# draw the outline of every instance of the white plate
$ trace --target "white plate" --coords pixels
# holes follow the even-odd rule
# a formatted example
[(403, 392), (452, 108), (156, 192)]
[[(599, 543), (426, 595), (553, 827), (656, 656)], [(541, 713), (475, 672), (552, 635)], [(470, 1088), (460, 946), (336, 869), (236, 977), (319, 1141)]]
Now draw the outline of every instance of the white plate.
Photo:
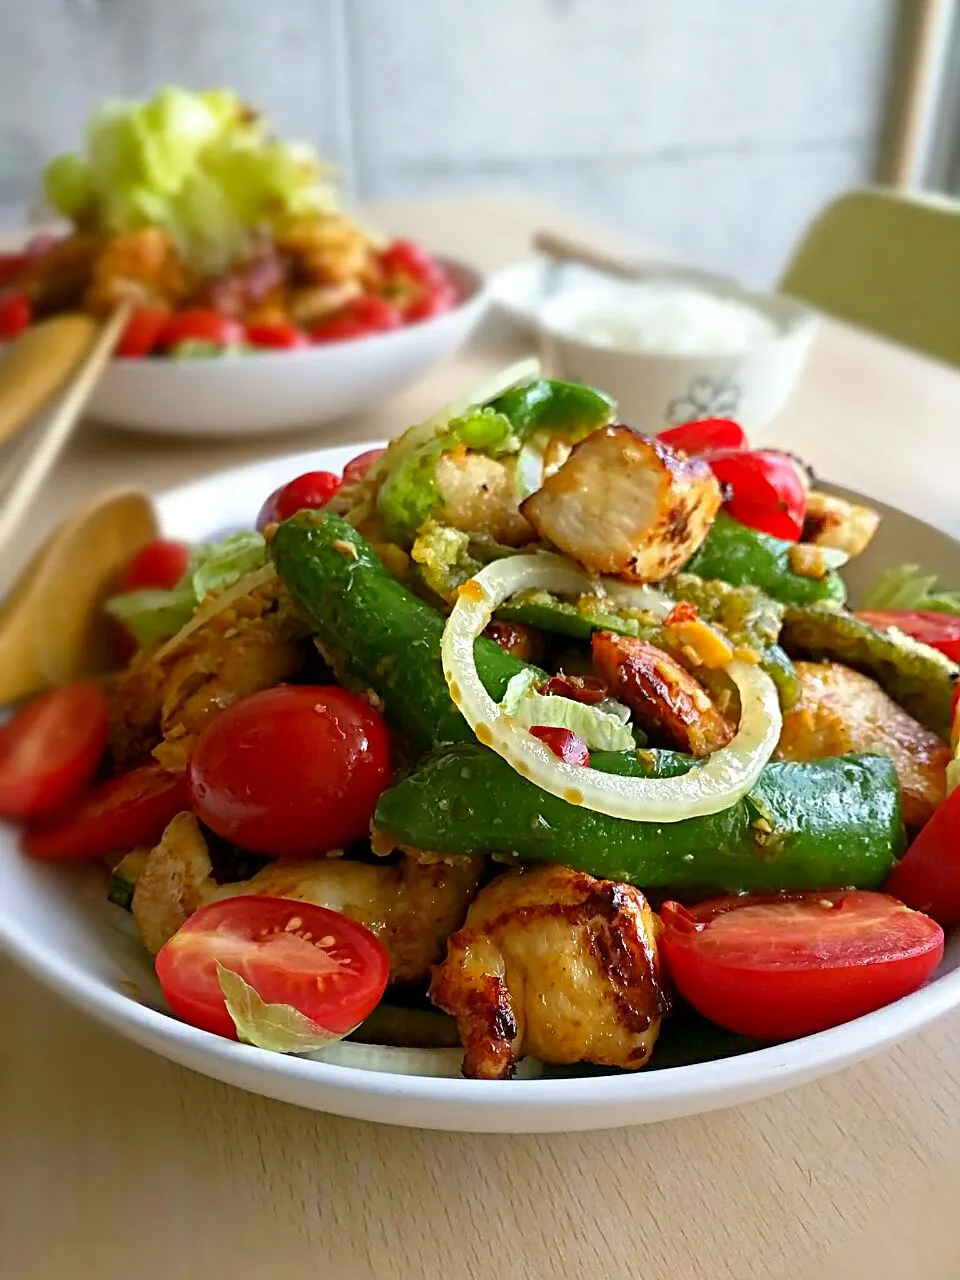
[(364, 411), (418, 378), (465, 343), (483, 315), (489, 299), (484, 277), (469, 267), (442, 258), (463, 299), (455, 308), (434, 318), (382, 334), (290, 352), (252, 352), (235, 357), (183, 360), (156, 358), (111, 360), (88, 405), (90, 417), (123, 429), (183, 436), (232, 436), (308, 428)]
[[(16, 832), (0, 826), (0, 941), (10, 954), (58, 993), (132, 1040), (172, 1060), (250, 1091), (338, 1115), (417, 1127), (480, 1132), (523, 1132), (585, 1130), (667, 1119), (734, 1105), (819, 1077), (895, 1043), (960, 1004), (960, 931), (949, 938), (938, 977), (923, 989), (889, 1007), (829, 1031), (783, 1045), (704, 1064), (621, 1075), (497, 1082), (395, 1076), (290, 1058), (223, 1040), (185, 1025), (167, 1014), (147, 956), (120, 923), (129, 919), (105, 902), (103, 876), (93, 868), (34, 863), (18, 853)], [(265, 495), (283, 481), (311, 467), (339, 470), (357, 449), (347, 447), (271, 461), (209, 477), (166, 494), (158, 501), (164, 531), (189, 540), (213, 535), (251, 522)], [(873, 546), (853, 565), (849, 576), (854, 595), (885, 565), (913, 559), (954, 582), (960, 579), (960, 547), (956, 541), (911, 517), (874, 503), (886, 516)]]

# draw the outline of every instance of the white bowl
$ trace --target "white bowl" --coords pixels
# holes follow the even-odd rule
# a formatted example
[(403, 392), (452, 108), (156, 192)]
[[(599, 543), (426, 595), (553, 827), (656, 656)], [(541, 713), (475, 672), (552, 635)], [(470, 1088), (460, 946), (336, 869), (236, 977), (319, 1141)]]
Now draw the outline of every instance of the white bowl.
[(291, 352), (253, 352), (234, 357), (184, 360), (157, 358), (112, 359), (93, 395), (88, 410), (91, 417), (124, 429), (185, 436), (229, 436), (308, 428), (363, 411), (418, 378), (462, 345), (479, 322), (489, 300), (484, 276), (463, 264), (441, 259), (453, 278), (462, 300), (452, 311), (400, 329), (355, 340), (321, 345)]
[[(269, 1053), (196, 1030), (167, 1014), (147, 954), (117, 922), (129, 918), (105, 901), (103, 876), (95, 868), (33, 862), (19, 853), (17, 832), (0, 826), (0, 946), (54, 990), (133, 1041), (183, 1065), (256, 1093), (339, 1115), (416, 1127), (479, 1132), (530, 1132), (599, 1129), (696, 1114), (753, 1099), (817, 1078), (895, 1043), (960, 1004), (960, 930), (948, 938), (945, 956), (936, 978), (919, 991), (883, 1009), (829, 1031), (778, 1046), (702, 1064), (635, 1073), (502, 1082), (400, 1076), (336, 1066)], [(356, 449), (339, 448), (262, 463), (207, 478), (172, 491), (158, 501), (164, 532), (191, 540), (221, 533), (251, 522), (265, 495), (285, 480), (311, 467), (339, 470)], [(908, 558), (955, 582), (960, 576), (960, 543), (909, 516), (873, 502), (885, 515), (874, 545), (851, 568), (849, 579), (855, 596), (881, 568)]]
[[(583, 283), (563, 292), (543, 306), (539, 314), (544, 359), (550, 373), (603, 388), (617, 400), (619, 417), (638, 429), (652, 434), (686, 421), (714, 417), (734, 418), (752, 435), (767, 425), (785, 405), (804, 367), (816, 325), (815, 315), (801, 304), (782, 295), (751, 293), (720, 277), (677, 269), (661, 273), (688, 278), (718, 296), (746, 302), (774, 322), (776, 334), (733, 354), (666, 354), (631, 351), (602, 345), (576, 335), (577, 324), (598, 309), (598, 286)], [(655, 279), (661, 272), (652, 270), (649, 277)]]

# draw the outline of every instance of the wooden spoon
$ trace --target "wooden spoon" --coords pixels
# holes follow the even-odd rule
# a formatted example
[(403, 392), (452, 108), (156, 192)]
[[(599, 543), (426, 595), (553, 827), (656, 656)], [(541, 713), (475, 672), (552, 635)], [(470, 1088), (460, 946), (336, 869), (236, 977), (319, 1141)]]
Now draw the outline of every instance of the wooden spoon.
[(116, 586), (121, 572), (133, 554), (159, 533), (151, 498), (136, 490), (104, 493), (67, 518), (44, 543), (27, 566), (0, 611), (0, 704), (20, 700), (60, 682), (106, 672), (117, 662), (113, 624), (102, 611), (103, 600)]
[(72, 372), (77, 369), (92, 346), (100, 327), (93, 318), (82, 314), (65, 314), (34, 324), (6, 348), (0, 358), (0, 445), (8, 439), (57, 393)]

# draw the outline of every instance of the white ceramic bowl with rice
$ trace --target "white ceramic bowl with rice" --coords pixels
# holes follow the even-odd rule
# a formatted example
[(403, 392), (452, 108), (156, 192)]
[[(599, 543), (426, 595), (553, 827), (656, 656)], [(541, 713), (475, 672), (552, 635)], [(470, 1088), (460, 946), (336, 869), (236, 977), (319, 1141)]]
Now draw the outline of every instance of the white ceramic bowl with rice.
[(783, 295), (750, 292), (723, 278), (687, 269), (661, 268), (629, 283), (600, 277), (563, 291), (545, 304), (539, 313), (544, 361), (552, 374), (603, 387), (617, 400), (622, 419), (650, 434), (683, 422), (714, 417), (736, 418), (751, 435), (768, 425), (788, 400), (803, 370), (816, 325), (814, 313)]

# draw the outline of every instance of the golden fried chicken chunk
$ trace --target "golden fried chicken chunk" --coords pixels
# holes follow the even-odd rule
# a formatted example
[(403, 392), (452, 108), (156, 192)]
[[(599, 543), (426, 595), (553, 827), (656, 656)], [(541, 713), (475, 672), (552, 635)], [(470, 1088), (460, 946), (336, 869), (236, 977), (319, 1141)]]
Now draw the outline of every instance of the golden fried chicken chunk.
[(156, 748), (159, 761), (175, 773), (185, 767), (195, 737), (212, 717), (240, 698), (291, 678), (300, 668), (303, 656), (299, 626), (281, 602), (279, 583), (274, 579), (238, 601), (195, 631), (167, 655), (164, 641), (139, 651), (117, 681), (112, 698), (112, 749), (117, 764), (123, 766), (142, 759)]
[(618, 635), (608, 632), (594, 632), (592, 639), (592, 654), (595, 669), (614, 697), (631, 708), (635, 723), (659, 742), (699, 757), (705, 756), (728, 744), (734, 733), (733, 727), (711, 700), (701, 683), (671, 656), (657, 646), (637, 638)]
[(289, 215), (276, 230), (276, 244), (280, 252), (290, 256), (304, 280), (319, 286), (343, 284), (364, 277), (373, 267), (373, 256), (369, 239), (360, 228), (340, 213), (331, 212), (322, 214)]
[(676, 572), (704, 542), (721, 502), (720, 487), (708, 465), (699, 459), (689, 459), (656, 440), (618, 424), (598, 430), (576, 445), (566, 462), (521, 504), (521, 512), (541, 536), (593, 572), (643, 582), (658, 582)]
[(870, 507), (854, 504), (835, 496), (814, 490), (808, 494), (802, 538), (803, 542), (841, 550), (851, 557), (861, 554), (873, 538), (881, 521), (879, 513)]
[(414, 855), (394, 864), (373, 865), (336, 858), (308, 860), (277, 860), (247, 880), (221, 885), (214, 881), (210, 854), (195, 814), (184, 811), (169, 824), (159, 844), (151, 851), (134, 891), (132, 909), (137, 927), (146, 948), (155, 954), (197, 908), (209, 902), (242, 895), (260, 895), (309, 902), (345, 914), (378, 935), (390, 954), (391, 982), (402, 983), (422, 980), (442, 957), (448, 936), (462, 925), (483, 873), (483, 858), (462, 857), (422, 864)]
[(517, 547), (533, 540), (535, 535), (529, 523), (521, 514), (513, 478), (512, 461), (503, 461), (461, 449), (443, 455), (437, 459), (435, 474), (436, 486), (444, 504), (437, 518), (442, 523), (467, 532), (487, 536), (496, 542)]
[(433, 1002), (456, 1019), (465, 1053), (463, 1073), (472, 1078), (500, 1079), (508, 1077), (515, 1062), (526, 1053), (549, 1063), (591, 1062), (635, 1070), (648, 1062), (666, 1004), (660, 980), (656, 918), (639, 890), (557, 865), (503, 873), (481, 891), (467, 914), (467, 924), (449, 939), (446, 960), (434, 970), (430, 991)]
[(118, 234), (107, 239), (92, 265), (92, 277), (84, 298), (85, 309), (97, 315), (108, 315), (123, 299), (132, 298), (141, 306), (175, 306), (184, 301), (192, 282), (169, 233), (154, 227)]
[(912, 718), (872, 679), (839, 663), (796, 662), (800, 693), (794, 708), (785, 714), (777, 753), (781, 760), (805, 761), (854, 752), (876, 752), (890, 756), (895, 763), (903, 795), (904, 820), (911, 829), (921, 826), (945, 798), (946, 768), (950, 758), (949, 748), (939, 737)]

